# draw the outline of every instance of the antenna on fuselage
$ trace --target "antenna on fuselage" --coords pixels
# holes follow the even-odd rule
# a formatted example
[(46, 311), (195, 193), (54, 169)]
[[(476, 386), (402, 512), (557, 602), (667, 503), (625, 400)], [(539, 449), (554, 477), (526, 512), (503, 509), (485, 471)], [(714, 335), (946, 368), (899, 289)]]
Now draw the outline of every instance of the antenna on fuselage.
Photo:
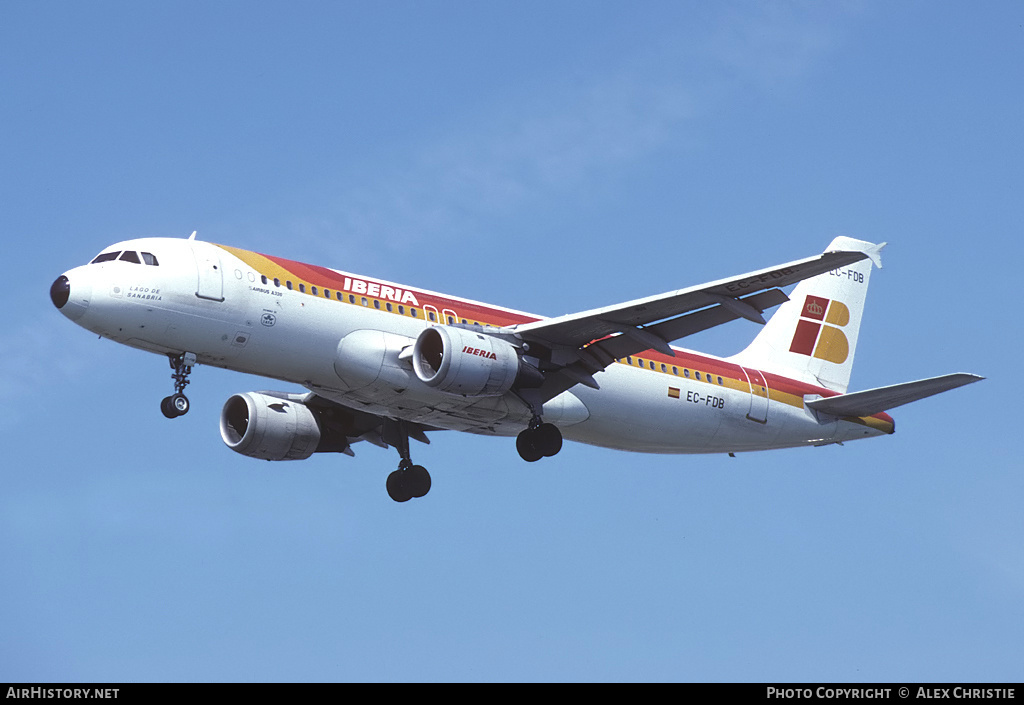
[(197, 231), (193, 231), (193, 233), (189, 236), (188, 240), (191, 240), (189, 241), (195, 240), (197, 233)]

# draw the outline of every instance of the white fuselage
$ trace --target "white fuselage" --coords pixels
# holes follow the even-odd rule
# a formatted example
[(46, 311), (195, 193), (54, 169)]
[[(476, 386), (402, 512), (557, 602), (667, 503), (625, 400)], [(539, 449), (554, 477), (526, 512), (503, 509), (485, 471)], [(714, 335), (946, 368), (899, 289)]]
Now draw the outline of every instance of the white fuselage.
[[(421, 382), (402, 353), (427, 326), (448, 324), (502, 327), (540, 317), (387, 282), (198, 241), (151, 238), (118, 243), (104, 251), (146, 253), (156, 264), (117, 259), (80, 266), (67, 272), (68, 302), (60, 310), (82, 327), (123, 344), (160, 354), (194, 353), (199, 363), (296, 383), (329, 400), (376, 415), (448, 429), (507, 436), (518, 434), (531, 420), (530, 408), (513, 392), (487, 397), (468, 397), (439, 391)], [(543, 419), (558, 426), (566, 439), (612, 448), (653, 453), (699, 453), (745, 451), (828, 443), (892, 433), (891, 418), (843, 419), (817, 414), (803, 405), (803, 398), (833, 393), (807, 383), (744, 367), (725, 359), (678, 349), (672, 357), (651, 351), (617, 361), (595, 377), (601, 389), (578, 385), (544, 404)]]

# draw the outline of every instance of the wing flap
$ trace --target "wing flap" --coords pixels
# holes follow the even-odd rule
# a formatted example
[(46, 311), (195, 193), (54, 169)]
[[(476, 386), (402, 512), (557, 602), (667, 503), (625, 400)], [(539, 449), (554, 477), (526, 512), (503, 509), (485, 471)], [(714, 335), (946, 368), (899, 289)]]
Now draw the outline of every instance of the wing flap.
[(806, 406), (816, 411), (842, 417), (852, 416), (857, 417), (870, 416), (915, 401), (984, 379), (980, 376), (967, 373), (955, 373), (927, 379), (809, 401), (805, 401)]
[[(743, 307), (718, 306), (697, 311), (679, 316), (642, 329), (638, 329), (663, 340), (676, 340), (746, 316), (745, 311), (754, 311), (758, 314), (767, 309), (785, 302), (788, 298), (785, 293), (778, 289), (771, 289), (746, 298), (733, 300)], [(627, 330), (624, 334), (605, 339), (583, 348), (584, 351), (594, 352), (595, 348), (604, 352), (614, 359), (618, 359), (650, 349), (673, 355), (671, 348), (665, 349), (645, 344), (645, 340), (633, 335)]]
[[(364, 441), (383, 448), (396, 445), (394, 431), (388, 427), (397, 423), (394, 419), (360, 410), (346, 403), (343, 396), (324, 388), (310, 386), (311, 393), (303, 395), (288, 395), (270, 392), (269, 395), (292, 399), (321, 410), (331, 412), (322, 432), (346, 437), (349, 442)], [(438, 427), (414, 422), (402, 422), (402, 428), (408, 437), (427, 445), (431, 442), (424, 432), (442, 430)]]

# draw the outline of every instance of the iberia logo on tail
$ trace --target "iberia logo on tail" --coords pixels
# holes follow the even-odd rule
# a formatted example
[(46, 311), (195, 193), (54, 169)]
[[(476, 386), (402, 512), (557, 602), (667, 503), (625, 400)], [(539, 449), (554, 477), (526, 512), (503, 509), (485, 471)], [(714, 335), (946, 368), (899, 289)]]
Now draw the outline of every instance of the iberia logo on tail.
[(849, 341), (841, 329), (849, 323), (850, 312), (847, 306), (841, 302), (820, 297), (808, 295), (805, 300), (791, 345), (790, 352), (810, 356), (838, 364), (845, 362), (849, 355)]

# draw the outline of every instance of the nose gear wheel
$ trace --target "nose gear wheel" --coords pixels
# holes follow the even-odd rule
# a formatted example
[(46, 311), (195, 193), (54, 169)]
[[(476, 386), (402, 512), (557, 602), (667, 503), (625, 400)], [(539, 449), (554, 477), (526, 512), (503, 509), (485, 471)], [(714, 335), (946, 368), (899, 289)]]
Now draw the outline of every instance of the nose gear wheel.
[(172, 376), (174, 384), (175, 393), (161, 400), (160, 407), (164, 416), (168, 418), (175, 418), (189, 412), (190, 402), (183, 392), (189, 381), (188, 377), (197, 360), (195, 354), (186, 352), (180, 355), (169, 355), (169, 362), (173, 371)]

